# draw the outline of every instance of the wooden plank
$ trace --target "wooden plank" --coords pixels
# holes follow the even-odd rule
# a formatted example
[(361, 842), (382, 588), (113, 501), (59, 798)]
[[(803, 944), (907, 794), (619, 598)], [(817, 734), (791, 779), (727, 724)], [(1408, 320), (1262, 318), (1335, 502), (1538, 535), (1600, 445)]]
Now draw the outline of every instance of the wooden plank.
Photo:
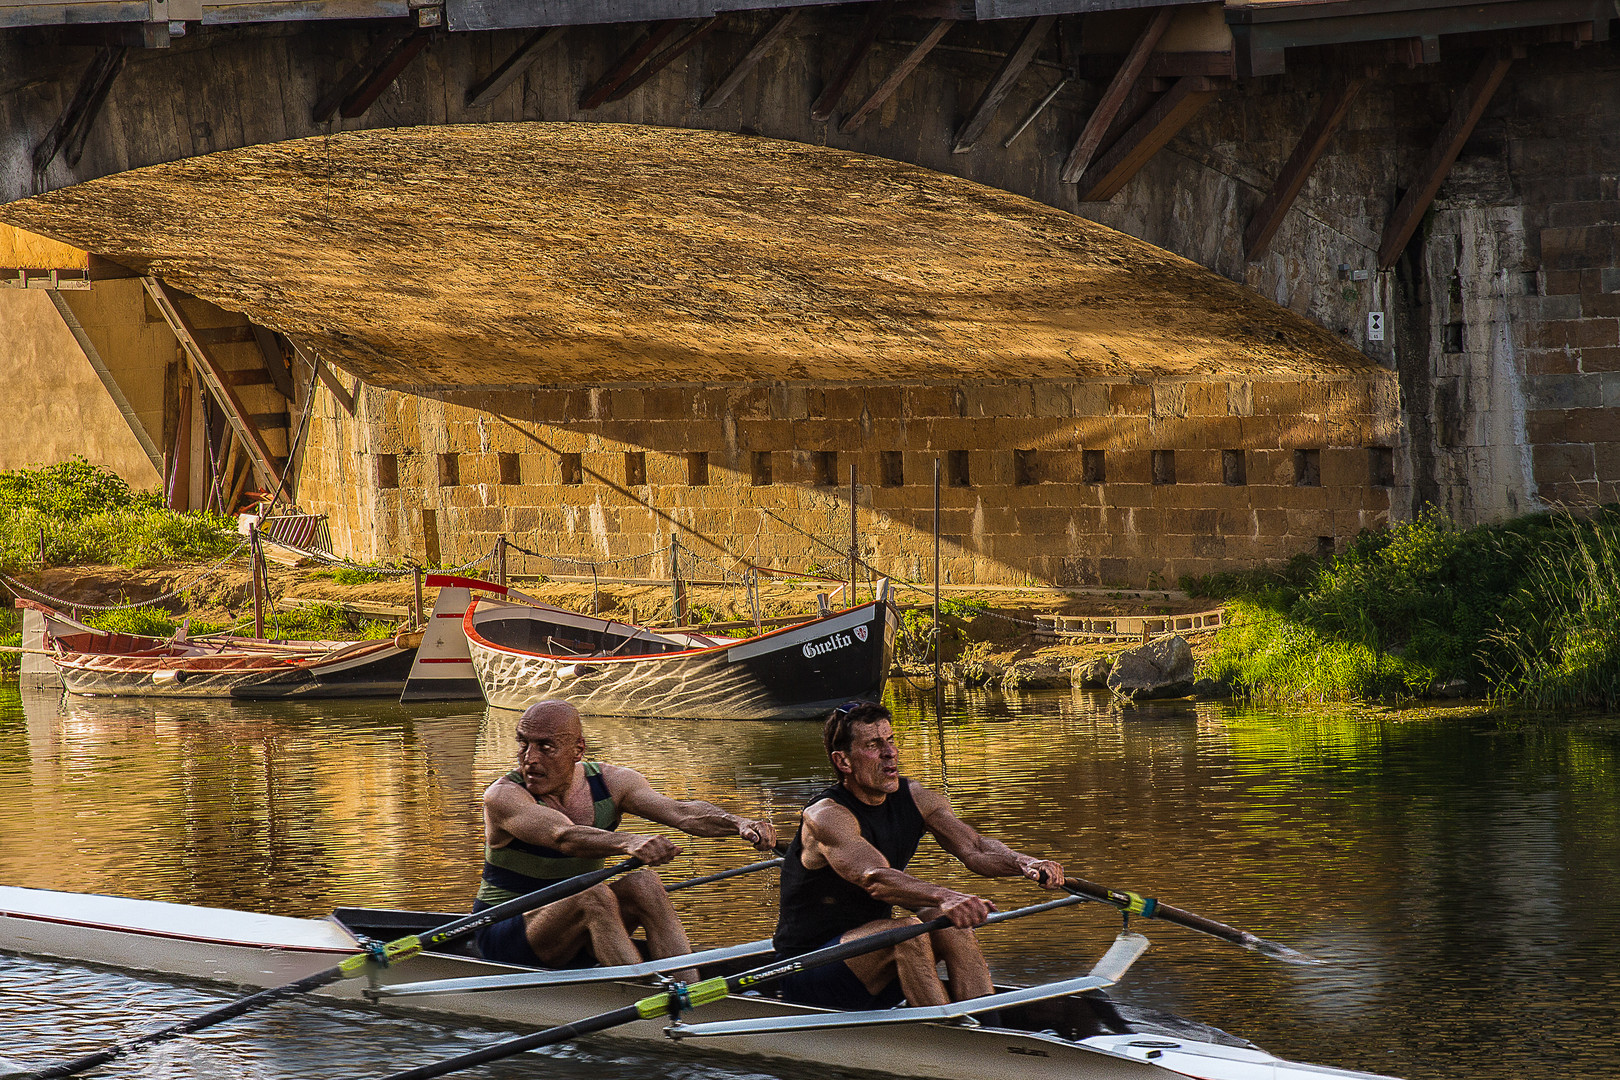
[(811, 109), (811, 119), (815, 122), (825, 122), (833, 115), (849, 83), (875, 42), (879, 29), (895, 8), (895, 0), (881, 0), (868, 9), (867, 17), (838, 70), (813, 103)]
[(74, 96), (33, 151), (33, 166), (36, 174), (42, 174), (60, 153), (71, 167), (76, 166), (80, 159), (86, 137), (104, 103), (113, 81), (123, 67), (128, 51), (125, 46), (101, 48), (82, 74)]
[(1050, 33), (1056, 22), (1056, 16), (1047, 15), (1030, 20), (1015, 47), (1007, 56), (996, 74), (973, 107), (967, 120), (957, 132), (953, 142), (952, 152), (957, 154), (969, 152), (988, 127), (997, 112)]
[(1174, 17), (1176, 7), (1163, 7), (1155, 12), (1141, 32), (1093, 111), (1060, 171), (1060, 183), (1077, 183), (1102, 144), (1103, 138), (1140, 74), (1149, 56)]
[[(294, 338), (288, 338), (297, 354), (304, 363), (312, 368), (321, 382), (327, 387), (347, 413), (352, 416), (355, 411), (354, 394), (344, 387), (321, 358)], [(306, 401), (305, 408), (311, 407)]]
[(326, 123), (369, 75), (380, 67), (395, 50), (416, 31), (410, 26), (395, 26), (383, 32), (367, 51), (311, 109), (311, 120), (316, 123)]
[(685, 20), (669, 19), (654, 24), (646, 36), (620, 57), (618, 61), (594, 84), (582, 93), (578, 101), (578, 107), (583, 110), (595, 109), (605, 102), (621, 84), (633, 76), (649, 56), (653, 55), (680, 27)]
[(295, 392), (292, 381), (292, 376), (283, 351), (274, 332), (255, 324), (249, 324), (265, 364), (265, 368), (278, 392), (291, 403), (294, 398)]
[(142, 279), (147, 292), (191, 360), (194, 371), (224, 410), (227, 421), (248, 452), (249, 460), (266, 485), (266, 490), (273, 490), (280, 485), (281, 475), (275, 464), (275, 460), (228, 379), (227, 374), (214, 358), (206, 345), (197, 339), (195, 328), (180, 306), (179, 295), (159, 278), (149, 275)]
[(245, 323), (230, 326), (210, 328), (197, 328), (196, 333), (197, 339), (206, 345), (213, 345), (250, 342), (255, 340), (250, 325)]
[(921, 41), (916, 44), (890, 73), (857, 108), (842, 120), (838, 129), (841, 134), (849, 134), (861, 127), (869, 116), (880, 108), (920, 64), (956, 23), (956, 19), (938, 19)]
[(1491, 52), (1485, 56), (1454, 105), (1452, 112), (1416, 177), (1386, 224), (1378, 253), (1379, 269), (1386, 270), (1391, 268), (1407, 244), (1446, 178), (1456, 159), (1503, 79), (1514, 58), (1511, 53)]
[(418, 29), (406, 37), (368, 77), (349, 95), (344, 99), (339, 110), (339, 117), (350, 119), (363, 115), (380, 96), (396, 79), (429, 42), (434, 32), (432, 29)]
[(800, 9), (790, 8), (778, 17), (767, 30), (760, 34), (738, 62), (717, 86), (705, 97), (700, 105), (700, 110), (716, 109), (727, 100), (761, 61), (768, 55), (795, 20)]
[(243, 370), (231, 370), (227, 372), (229, 383), (234, 386), (244, 386), (255, 385), (260, 386), (273, 385), (273, 381), (268, 371), (261, 369), (247, 369)]
[(1247, 227), (1244, 240), (1246, 258), (1251, 261), (1261, 257), (1334, 133), (1369, 80), (1366, 74), (1344, 78), (1324, 96), (1315, 114), (1303, 132), (1289, 158), (1280, 171), (1271, 189)]
[(728, 16), (722, 13), (705, 20), (682, 36), (669, 46), (643, 64), (641, 68), (609, 95), (606, 101), (610, 103), (621, 100), (640, 87), (675, 60), (689, 51), (722, 25)]
[(561, 41), (568, 31), (568, 26), (543, 28), (532, 35), (486, 78), (468, 89), (465, 103), (470, 107), (479, 107), (487, 105), (517, 79), (541, 56)]
[(1206, 76), (1188, 76), (1181, 79), (1167, 92), (1079, 179), (1080, 201), (1099, 201), (1111, 198), (1172, 138), (1207, 104), (1220, 93), (1219, 86)]

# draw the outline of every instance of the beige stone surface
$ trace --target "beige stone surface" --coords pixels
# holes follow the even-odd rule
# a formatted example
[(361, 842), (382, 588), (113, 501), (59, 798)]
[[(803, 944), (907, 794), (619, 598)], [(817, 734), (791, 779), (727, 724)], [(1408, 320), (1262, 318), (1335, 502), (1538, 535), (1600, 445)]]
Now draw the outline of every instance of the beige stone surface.
[[(359, 132), (228, 151), (114, 175), (0, 207), (0, 220), (157, 273), (188, 292), (314, 343), (325, 356), (377, 385), (562, 385), (621, 381), (874, 380), (949, 378), (1321, 378), (1366, 371), (1371, 362), (1320, 327), (1185, 259), (1118, 232), (1012, 194), (897, 162), (831, 149), (728, 134), (614, 125), (522, 123)], [(1114, 395), (1111, 412), (1148, 414), (1154, 395), (1146, 385)], [(800, 387), (772, 413), (796, 419), (809, 407)], [(599, 418), (588, 392), (561, 419)], [(985, 409), (1027, 411), (1031, 405), (985, 399)]]
[[(0, 469), (55, 463), (81, 455), (92, 462), (109, 466), (137, 489), (156, 489), (160, 478), (48, 296), (43, 290), (0, 289), (0, 379), (7, 388), (7, 422), (0, 426)], [(136, 394), (133, 404), (138, 411), (148, 407), (147, 398), (137, 392), (150, 387), (131, 385), (129, 391)], [(157, 392), (162, 392), (162, 370), (157, 373)], [(161, 432), (161, 406), (157, 415)]]

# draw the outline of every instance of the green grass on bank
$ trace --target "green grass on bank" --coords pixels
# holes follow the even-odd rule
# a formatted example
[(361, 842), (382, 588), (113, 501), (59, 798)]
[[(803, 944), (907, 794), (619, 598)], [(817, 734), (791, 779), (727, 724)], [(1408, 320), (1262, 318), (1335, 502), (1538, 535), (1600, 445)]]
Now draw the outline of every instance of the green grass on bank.
[(54, 465), (0, 472), (0, 572), (11, 573), (40, 568), (42, 550), (45, 565), (113, 564), (137, 568), (173, 561), (221, 558), (235, 548), (240, 539), (232, 519), (203, 512), (174, 512), (163, 507), (155, 493), (132, 492), (125, 481), (110, 469), (78, 459)]
[(1461, 531), (1434, 514), (1378, 533), (1362, 533), (1343, 555), (1327, 561), (1299, 558), (1280, 572), (1220, 576), (1183, 582), (1190, 592), (1226, 599), (1229, 615), (1207, 673), (1254, 697), (1296, 700), (1396, 699), (1423, 695), (1439, 684), (1463, 679), (1471, 692), (1538, 707), (1620, 708), (1620, 506), (1609, 505), (1585, 515), (1541, 514)]

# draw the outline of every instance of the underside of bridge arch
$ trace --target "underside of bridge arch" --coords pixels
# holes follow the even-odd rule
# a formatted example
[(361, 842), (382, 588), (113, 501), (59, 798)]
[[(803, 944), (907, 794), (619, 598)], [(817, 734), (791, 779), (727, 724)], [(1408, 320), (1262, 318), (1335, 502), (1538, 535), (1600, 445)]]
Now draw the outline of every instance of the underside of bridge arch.
[(1245, 378), (1314, 377), (1368, 370), (1372, 362), (1323, 329), (1212, 272), (1137, 239), (1018, 196), (892, 160), (738, 135), (619, 125), (526, 123), (369, 131), (245, 148), (117, 174), (0, 207), (0, 219), (108, 257), (308, 343), (326, 359), (382, 387), (721, 380), (1150, 377), (1216, 373)]
[[(0, 219), (114, 261), (149, 282), (96, 282), (91, 292), (121, 289), (197, 339), (255, 351), (242, 317), (360, 380), (316, 384), (314, 369), (291, 363), (284, 439), (263, 450), (273, 472), (285, 465), (299, 504), (329, 515), (338, 550), (361, 557), (420, 556), (449, 564), (485, 552), (498, 534), (545, 555), (601, 560), (658, 548), (675, 531), (700, 555), (798, 570), (831, 564), (848, 551), (850, 468), (855, 468), (860, 561), (873, 573), (922, 578), (931, 555), (932, 468), (941, 463), (946, 581), (1141, 584), (1323, 550), (1387, 519), (1399, 410), (1393, 375), (1315, 324), (1198, 265), (1121, 233), (1018, 196), (887, 159), (754, 137), (619, 125), (528, 123), (368, 131), (240, 149), (119, 173), (0, 207)], [(231, 437), (210, 456), (193, 449), (192, 505), (243, 485), (215, 476)], [(265, 381), (248, 370), (201, 373), (208, 386)], [(179, 446), (166, 428), (164, 473), (173, 498)]]

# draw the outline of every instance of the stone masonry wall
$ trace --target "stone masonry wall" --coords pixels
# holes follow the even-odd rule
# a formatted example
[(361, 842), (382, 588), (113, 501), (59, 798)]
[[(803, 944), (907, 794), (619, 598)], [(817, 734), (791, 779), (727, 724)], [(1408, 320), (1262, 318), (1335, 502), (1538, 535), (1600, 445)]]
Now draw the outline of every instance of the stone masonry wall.
[[(355, 558), (424, 558), (453, 566), (490, 550), (498, 534), (539, 553), (599, 559), (643, 554), (664, 545), (675, 528), (688, 549), (726, 565), (735, 557), (796, 571), (847, 568), (849, 466), (856, 465), (862, 558), (877, 572), (914, 582), (932, 578), (932, 462), (942, 459), (943, 579), (955, 583), (1172, 586), (1179, 577), (1314, 554), (1387, 522), (1399, 409), (1393, 376), (1376, 372), (1365, 377), (1315, 382), (1023, 382), (972, 384), (645, 386), (423, 395), (367, 387), (351, 418), (324, 389), (317, 396), (300, 465), (299, 500), (308, 510), (329, 513), (336, 549)], [(546, 569), (513, 555), (512, 573)]]

